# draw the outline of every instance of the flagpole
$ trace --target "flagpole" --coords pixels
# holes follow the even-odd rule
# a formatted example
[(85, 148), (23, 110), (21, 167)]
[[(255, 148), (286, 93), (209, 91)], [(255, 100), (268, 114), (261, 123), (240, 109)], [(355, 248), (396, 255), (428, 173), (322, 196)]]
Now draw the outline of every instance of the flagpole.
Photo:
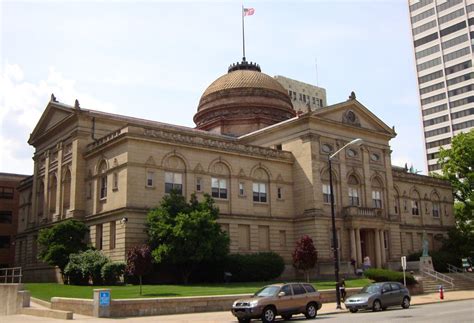
[(245, 40), (244, 23), (244, 7), (242, 3), (242, 9), (241, 13), (242, 17), (242, 32), (243, 48), (243, 61), (245, 61)]

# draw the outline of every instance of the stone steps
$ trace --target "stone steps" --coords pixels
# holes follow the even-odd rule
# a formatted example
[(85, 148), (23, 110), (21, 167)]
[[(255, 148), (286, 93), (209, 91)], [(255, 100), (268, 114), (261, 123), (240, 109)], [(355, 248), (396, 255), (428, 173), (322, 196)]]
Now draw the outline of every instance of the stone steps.
[(468, 278), (458, 274), (448, 274), (448, 276), (454, 279), (454, 287), (450, 287), (452, 286), (442, 281), (437, 280), (429, 276), (422, 276), (424, 294), (425, 293), (434, 293), (439, 291), (439, 286), (443, 284), (444, 291), (461, 290), (474, 290), (474, 280), (471, 280)]

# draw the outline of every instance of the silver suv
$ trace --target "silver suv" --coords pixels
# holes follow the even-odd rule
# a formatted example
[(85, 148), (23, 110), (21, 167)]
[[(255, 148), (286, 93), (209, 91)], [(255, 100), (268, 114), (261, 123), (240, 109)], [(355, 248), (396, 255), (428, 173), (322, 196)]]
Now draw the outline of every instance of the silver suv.
[(306, 283), (288, 283), (286, 284), (276, 284), (267, 286), (258, 291), (250, 299), (240, 299), (234, 302), (232, 308), (232, 314), (237, 317), (240, 323), (248, 323), (252, 319), (260, 318), (263, 323), (273, 322), (278, 314), (285, 320), (291, 319), (292, 315), (303, 313), (308, 319), (315, 318), (318, 311), (322, 306), (320, 293), (310, 284)]

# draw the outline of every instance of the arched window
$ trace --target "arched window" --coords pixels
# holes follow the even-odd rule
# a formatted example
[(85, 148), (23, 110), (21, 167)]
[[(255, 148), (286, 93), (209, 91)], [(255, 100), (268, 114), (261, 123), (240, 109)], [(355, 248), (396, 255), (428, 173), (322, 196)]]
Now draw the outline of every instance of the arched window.
[(439, 218), (441, 214), (440, 198), (439, 197), (437, 193), (433, 193), (431, 196), (432, 204), (432, 216), (436, 218)]
[(41, 180), (40, 181), (37, 192), (37, 214), (38, 216), (42, 216), (43, 215), (44, 201), (45, 198), (44, 193), (44, 182), (45, 181)]
[(267, 172), (262, 168), (257, 168), (253, 173), (252, 177), (254, 178), (252, 186), (253, 192), (253, 202), (267, 203), (268, 199), (268, 191), (269, 177)]
[[(331, 193), (329, 177), (329, 171), (327, 171), (323, 173), (321, 178), (322, 182), (322, 186), (323, 202), (329, 204), (331, 203)], [(337, 176), (333, 173), (335, 172), (333, 170), (332, 179), (333, 185), (334, 203), (336, 204), (337, 181)]]
[(397, 189), (395, 187), (394, 189), (395, 193), (394, 200), (394, 210), (395, 214), (400, 214), (400, 195)]
[(99, 176), (99, 198), (102, 199), (106, 199), (107, 195), (107, 175), (106, 170), (107, 172), (107, 166), (105, 161), (102, 161), (99, 166), (98, 170)]
[(349, 204), (351, 206), (358, 206), (360, 205), (359, 194), (359, 182), (357, 178), (353, 175), (350, 175), (348, 179), (348, 183), (349, 187), (348, 186)]
[(413, 190), (412, 194), (411, 192), (411, 203), (412, 215), (420, 215), (420, 197), (417, 191), (416, 190)]
[(221, 162), (216, 162), (211, 168), (212, 175), (211, 180), (211, 194), (213, 198), (227, 199), (228, 197), (229, 181), (230, 173), (229, 169), (227, 165)]
[(63, 186), (62, 190), (63, 198), (63, 207), (62, 205), (63, 213), (62, 211), (63, 218), (66, 217), (67, 211), (69, 210), (70, 206), (70, 202), (71, 182), (71, 173), (69, 169), (67, 169), (64, 175), (62, 186)]
[(56, 212), (56, 204), (57, 184), (57, 179), (55, 174), (53, 174), (50, 176), (49, 195), (49, 211), (50, 215), (54, 215)]
[(378, 178), (377, 177), (372, 180), (372, 197), (373, 207), (376, 208), (382, 208), (383, 192), (383, 186), (382, 181)]

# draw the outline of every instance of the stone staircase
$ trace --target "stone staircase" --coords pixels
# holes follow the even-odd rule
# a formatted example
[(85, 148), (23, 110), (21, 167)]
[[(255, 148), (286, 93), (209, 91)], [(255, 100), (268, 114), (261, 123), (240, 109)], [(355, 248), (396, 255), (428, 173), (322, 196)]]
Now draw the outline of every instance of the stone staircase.
[(446, 275), (453, 279), (454, 287), (451, 286), (451, 285), (439, 280), (437, 280), (433, 277), (425, 275), (422, 275), (422, 279), (423, 289), (424, 293), (434, 293), (439, 291), (439, 286), (443, 284), (444, 291), (463, 290), (474, 290), (474, 273), (450, 273)]

